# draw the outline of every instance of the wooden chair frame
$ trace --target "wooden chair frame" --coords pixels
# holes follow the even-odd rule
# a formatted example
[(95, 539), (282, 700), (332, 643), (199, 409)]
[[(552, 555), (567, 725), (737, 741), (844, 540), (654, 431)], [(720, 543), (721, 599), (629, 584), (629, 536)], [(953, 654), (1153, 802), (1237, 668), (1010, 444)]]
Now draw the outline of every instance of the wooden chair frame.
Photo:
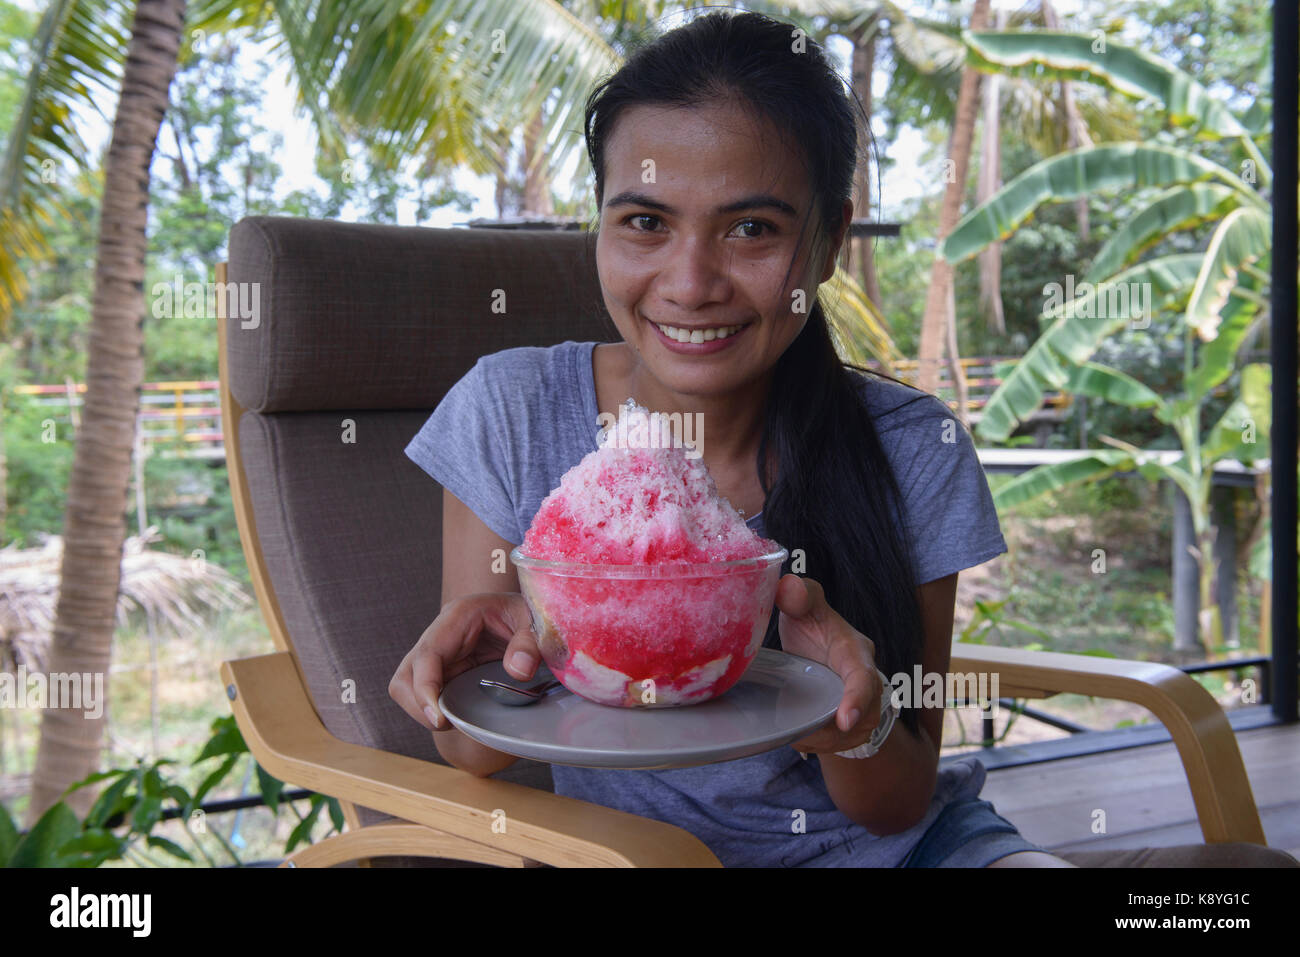
[[(345, 742), (329, 733), (314, 709), (266, 569), (241, 458), (238, 431), (242, 410), (229, 389), (224, 299), (217, 296), (222, 425), (233, 506), (254, 589), (277, 652), (223, 662), (221, 673), (236, 719), (251, 753), (266, 771), (280, 779), (340, 800), (348, 830), (294, 852), (281, 866), (325, 866), (389, 855), (447, 858), (503, 866), (721, 866), (717, 858), (700, 840), (681, 828), (522, 785), (475, 776), (447, 766)], [(1168, 728), (1184, 765), (1205, 841), (1266, 844), (1258, 812), (1233, 731), (1219, 704), (1193, 678), (1168, 665), (958, 643), (953, 643), (950, 672), (997, 674), (1002, 697), (1040, 698), (1063, 692), (1134, 702), (1148, 708)], [(362, 827), (355, 806), (374, 808), (401, 820)], [(226, 283), (226, 264), (217, 263), (216, 282)]]

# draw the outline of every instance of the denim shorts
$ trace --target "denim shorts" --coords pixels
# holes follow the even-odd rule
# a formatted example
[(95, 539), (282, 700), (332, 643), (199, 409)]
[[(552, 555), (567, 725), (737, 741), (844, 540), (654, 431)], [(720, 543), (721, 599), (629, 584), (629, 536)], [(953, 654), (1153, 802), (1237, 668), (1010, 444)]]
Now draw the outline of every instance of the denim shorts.
[(952, 802), (944, 808), (900, 866), (911, 868), (942, 867), (984, 867), (998, 859), (1022, 851), (1047, 851), (1025, 840), (1010, 822), (996, 813), (991, 802), (977, 798), (970, 798)]

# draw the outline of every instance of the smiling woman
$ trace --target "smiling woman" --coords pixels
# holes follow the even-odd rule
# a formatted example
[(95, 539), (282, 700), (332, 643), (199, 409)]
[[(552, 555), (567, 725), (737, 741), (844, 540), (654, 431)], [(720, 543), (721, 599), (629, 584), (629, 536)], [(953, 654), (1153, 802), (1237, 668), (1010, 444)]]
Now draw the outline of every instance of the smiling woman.
[[(985, 767), (973, 758), (938, 770), (943, 707), (905, 708), (879, 748), (864, 747), (886, 715), (880, 673), (947, 672), (957, 574), (1007, 550), (972, 441), (936, 397), (843, 363), (835, 350), (817, 290), (833, 273), (852, 215), (851, 193), (863, 132), (853, 100), (820, 48), (789, 25), (760, 15), (711, 13), (648, 44), (590, 95), (584, 123), (600, 216), (595, 252), (601, 294), (622, 342), (508, 350), (485, 358), (445, 398), (407, 452), (448, 490), (448, 514), (471, 541), (520, 541), (543, 496), (593, 447), (594, 422), (629, 398), (664, 415), (702, 416), (710, 436), (700, 453), (721, 494), (747, 515), (754, 530), (791, 551), (764, 644), (827, 664), (845, 683), (833, 720), (791, 746), (719, 764), (651, 772), (553, 766), (555, 792), (679, 825), (694, 833), (728, 866), (985, 866), (995, 861), (1056, 863), (1024, 839), (979, 796)], [(394, 695), (415, 716), (419, 701), (485, 651), (465, 629), (467, 605), (431, 627), (394, 677)], [(528, 678), (538, 653), (514, 596), (464, 597), (511, 611), (493, 631), (511, 674)], [(440, 750), (458, 767), (489, 775), (510, 760), (435, 723)], [(448, 596), (502, 590), (487, 581), (461, 581)], [(489, 447), (458, 446), (456, 436), (496, 435)], [(521, 423), (502, 437), (500, 422)]]

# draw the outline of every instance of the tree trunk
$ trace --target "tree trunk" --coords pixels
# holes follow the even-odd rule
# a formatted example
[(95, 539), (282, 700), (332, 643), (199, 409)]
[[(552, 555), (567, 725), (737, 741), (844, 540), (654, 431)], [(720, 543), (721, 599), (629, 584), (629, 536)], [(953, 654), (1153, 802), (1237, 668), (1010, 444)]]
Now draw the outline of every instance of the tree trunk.
[[(1000, 165), (1000, 74), (993, 74), (982, 77), (982, 107), (981, 156), (977, 179), (976, 204), (982, 204), (992, 197), (1002, 185)], [(978, 256), (979, 285), (979, 305), (989, 330), (1000, 336), (1006, 333), (1003, 303), (1000, 291), (1002, 242), (998, 241), (987, 246)], [(1006, 11), (998, 10), (996, 14), (996, 28), (1000, 30), (1006, 26)]]
[(970, 429), (968, 406), (968, 389), (964, 369), (961, 364), (958, 346), (955, 301), (955, 294), (952, 284), (949, 282), (946, 311), (947, 351), (950, 373), (953, 384), (957, 406), (957, 415), (964, 428)]
[[(955, 226), (959, 218), (963, 193), (968, 170), (975, 117), (978, 110), (979, 72), (968, 66), (963, 71), (956, 109), (956, 119), (945, 173), (948, 180), (941, 209), (937, 241), (941, 242)], [(936, 252), (921, 328), (918, 368), (918, 385), (923, 391), (934, 392), (937, 387), (945, 333), (949, 289), (953, 281), (953, 267)], [(983, 30), (988, 22), (989, 0), (976, 0), (970, 26), (971, 30)]]
[[(877, 35), (874, 19), (853, 37), (852, 72), (852, 87), (862, 105), (864, 113), (864, 137), (868, 145), (874, 143), (871, 132), (872, 102), (871, 78), (873, 74)], [(849, 241), (856, 260), (854, 267), (867, 298), (878, 307), (883, 306), (874, 256), (875, 237), (863, 236)], [(870, 219), (872, 203), (871, 180), (873, 158), (869, 153), (862, 162), (857, 180), (854, 219)], [(863, 40), (862, 35), (868, 28), (872, 31), (869, 39)]]
[[(121, 573), (122, 549), (126, 533), (125, 513), (143, 370), (144, 285), (149, 171), (175, 70), (186, 0), (138, 0), (123, 76), (121, 93), (106, 162), (99, 231), (83, 425), (78, 436), (68, 490), (59, 594), (48, 666), (49, 674), (102, 675), (106, 692)], [(106, 711), (97, 718), (86, 717), (84, 708), (56, 708), (51, 700), (43, 711), (27, 823), (32, 824), (60, 798), (64, 789), (98, 769)], [(98, 790), (91, 787), (72, 793), (66, 803), (81, 816), (87, 812)]]
[[(1093, 145), (1086, 125), (1074, 101), (1071, 82), (1063, 79), (1060, 83), (1061, 103), (1066, 126), (1066, 138), (1067, 150)], [(1080, 197), (1075, 202), (1076, 217), (1080, 239), (1086, 242), (1090, 235), (1088, 202), (1086, 197)], [(1042, 0), (1041, 6), (1045, 24), (1049, 30), (1060, 30), (1060, 23), (1050, 0)]]
[(550, 216), (554, 214), (548, 171), (545, 162), (539, 155), (543, 125), (543, 117), (540, 109), (526, 128), (524, 140), (524, 189), (521, 213), (525, 215)]

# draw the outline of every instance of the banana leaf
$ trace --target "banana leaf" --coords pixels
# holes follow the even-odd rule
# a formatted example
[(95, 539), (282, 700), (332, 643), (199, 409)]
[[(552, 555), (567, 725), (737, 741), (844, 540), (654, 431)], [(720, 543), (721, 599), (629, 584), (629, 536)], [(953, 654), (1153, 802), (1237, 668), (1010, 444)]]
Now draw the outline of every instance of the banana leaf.
[[(1111, 314), (1109, 309), (1089, 308), (1091, 300), (1095, 303), (1100, 287), (1094, 287), (1088, 293), (1071, 301), (1054, 319), (1045, 310), (1045, 320), (1052, 322), (1006, 377), (987, 402), (975, 431), (986, 442), (1003, 441), (1042, 405), (1043, 392), (1065, 388), (1070, 374), (1063, 362), (1077, 365), (1089, 360), (1103, 340), (1133, 320), (1132, 312)], [(1113, 277), (1114, 284), (1144, 283), (1151, 292), (1149, 307), (1153, 310), (1177, 301), (1193, 286), (1202, 257), (1197, 252), (1163, 257), (1136, 266)]]
[(1212, 341), (1216, 336), (1221, 319), (1220, 314), (1237, 284), (1240, 272), (1267, 254), (1271, 247), (1272, 218), (1269, 214), (1254, 208), (1242, 207), (1230, 212), (1217, 227), (1204, 256), (1204, 261), (1186, 309), (1186, 322), (1206, 341)]
[(1163, 398), (1137, 379), (1117, 369), (1091, 362), (1085, 362), (1071, 367), (1064, 390), (1072, 394), (1119, 404), (1134, 408), (1163, 405)]
[(999, 509), (1010, 508), (1048, 493), (1078, 482), (1097, 480), (1119, 470), (1131, 470), (1134, 466), (1134, 457), (1124, 450), (1114, 449), (1100, 449), (1076, 460), (1039, 466), (1019, 476), (999, 489), (994, 496), (995, 506)]
[(971, 52), (970, 61), (983, 72), (1000, 72), (1040, 79), (1067, 80), (1099, 83), (1136, 99), (1151, 97), (1160, 101), (1174, 123), (1195, 128), (1204, 135), (1219, 137), (1243, 136), (1247, 131), (1228, 107), (1212, 97), (1200, 83), (1167, 61), (1115, 42), (1107, 35), (1036, 31), (1031, 32), (969, 31), (962, 34)]
[(1230, 170), (1187, 151), (1169, 147), (1127, 143), (1080, 148), (1040, 161), (1006, 185), (988, 200), (966, 214), (940, 246), (939, 253), (953, 265), (975, 255), (988, 244), (1009, 237), (1042, 203), (1070, 201), (1106, 189), (1136, 190), (1151, 187), (1218, 179), (1230, 186), (1244, 201), (1264, 208), (1263, 200)]
[(1217, 183), (1195, 183), (1174, 187), (1157, 195), (1147, 207), (1121, 224), (1095, 257), (1086, 277), (1087, 282), (1099, 282), (1126, 265), (1155, 243), (1176, 231), (1191, 229), (1222, 217), (1235, 203), (1235, 191)]

